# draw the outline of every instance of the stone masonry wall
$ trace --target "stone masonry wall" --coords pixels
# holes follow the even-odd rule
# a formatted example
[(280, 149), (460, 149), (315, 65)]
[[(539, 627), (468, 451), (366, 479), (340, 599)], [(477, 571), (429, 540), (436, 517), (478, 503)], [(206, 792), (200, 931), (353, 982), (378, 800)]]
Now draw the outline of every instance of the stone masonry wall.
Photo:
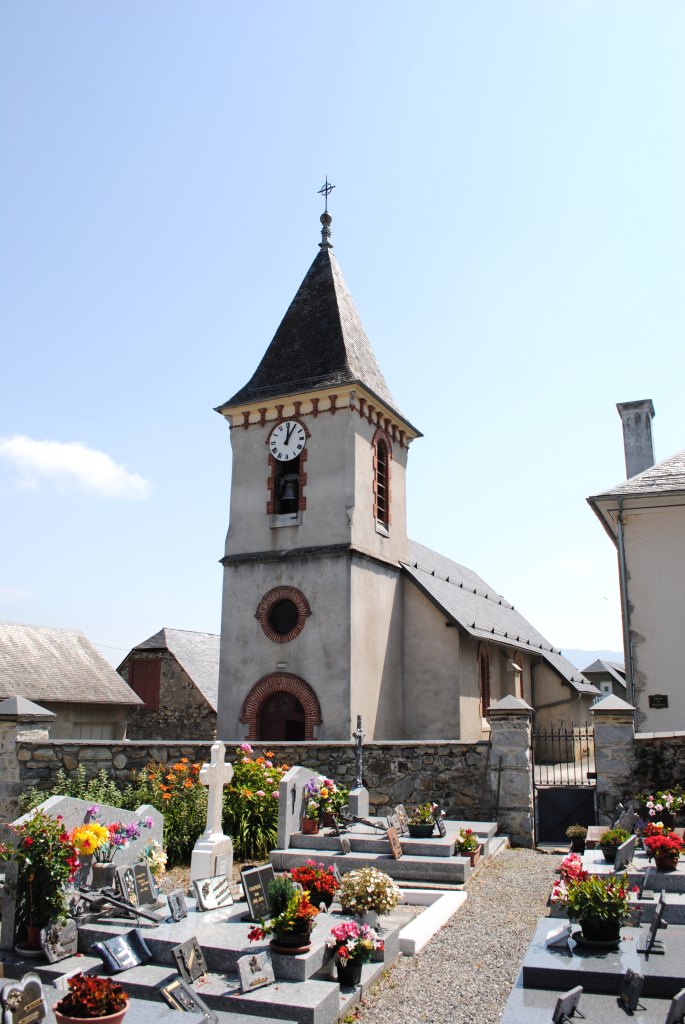
[[(388, 814), (397, 803), (411, 804), (430, 799), (438, 801), (450, 816), (474, 820), (492, 820), (494, 799), (490, 789), (488, 743), (413, 742), (374, 742), (364, 746), (364, 781), (370, 792), (371, 813)], [(21, 742), (16, 746), (21, 780), (25, 788), (49, 789), (60, 766), (68, 774), (80, 765), (85, 765), (89, 778), (103, 768), (123, 786), (150, 761), (174, 762), (185, 756), (193, 762), (209, 760), (210, 742), (108, 741), (77, 742), (48, 740), (39, 742)], [(276, 764), (301, 764), (332, 777), (348, 789), (355, 783), (354, 747), (346, 742), (294, 744), (268, 743)], [(241, 741), (227, 742), (227, 759), (234, 760), (234, 747)], [(265, 748), (255, 743), (255, 754), (262, 754)]]
[(151, 660), (160, 662), (160, 682), (159, 707), (156, 711), (137, 707), (128, 713), (126, 736), (129, 740), (160, 739), (174, 739), (181, 735), (193, 740), (214, 739), (216, 732), (216, 713), (176, 659), (169, 653), (136, 651), (134, 655), (129, 656), (121, 666), (120, 673), (128, 683), (131, 660)]
[(634, 758), (631, 783), (634, 794), (677, 786), (685, 791), (685, 732), (677, 732), (669, 736), (662, 734), (636, 734), (634, 740)]

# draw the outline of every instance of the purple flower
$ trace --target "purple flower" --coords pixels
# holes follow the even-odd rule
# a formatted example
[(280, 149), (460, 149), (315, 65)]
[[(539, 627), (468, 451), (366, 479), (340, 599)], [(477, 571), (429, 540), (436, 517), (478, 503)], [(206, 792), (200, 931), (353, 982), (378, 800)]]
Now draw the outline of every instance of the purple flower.
[(143, 820), (143, 824), (146, 829), (152, 829), (154, 824), (152, 816), (146, 816)]
[(94, 804), (89, 806), (86, 812), (88, 816), (92, 818), (98, 815), (99, 811), (99, 806)]
[(125, 834), (128, 839), (136, 839), (140, 837), (141, 833), (137, 823), (132, 821), (125, 825)]

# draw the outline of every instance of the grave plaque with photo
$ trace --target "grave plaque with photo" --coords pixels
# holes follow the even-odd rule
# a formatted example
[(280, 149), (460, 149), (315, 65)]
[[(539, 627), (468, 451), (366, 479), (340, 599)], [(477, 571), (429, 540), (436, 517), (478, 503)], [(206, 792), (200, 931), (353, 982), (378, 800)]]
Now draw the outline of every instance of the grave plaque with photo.
[(176, 923), (180, 921), (188, 916), (187, 906), (184, 894), (181, 890), (176, 890), (167, 895), (167, 899), (171, 918)]
[(685, 1017), (685, 988), (679, 991), (672, 999), (666, 1019), (664, 1024), (682, 1024)]
[(395, 806), (394, 811), (399, 820), (400, 825), (398, 831), (401, 835), (407, 832), (408, 828), (408, 817), (405, 806), (404, 804), (399, 804)]
[(229, 879), (224, 875), (220, 875), (209, 878), (192, 880), (199, 910), (204, 911), (214, 910), (222, 907), (231, 906), (233, 902)]
[(106, 968), (112, 974), (121, 972), (148, 962), (152, 959), (151, 953), (139, 929), (134, 929), (123, 935), (117, 935), (107, 940), (94, 943), (90, 948), (101, 957)]
[(41, 930), (41, 947), (49, 963), (55, 963), (67, 958), (76, 954), (78, 949), (78, 933), (76, 922), (68, 917), (65, 922), (52, 921)]
[(195, 936), (187, 941), (172, 948), (171, 952), (181, 976), (186, 983), (190, 985), (196, 980), (207, 973), (207, 965), (204, 955)]
[(660, 900), (656, 907), (654, 916), (651, 923), (645, 941), (639, 941), (636, 948), (639, 953), (665, 954), (665, 949), (664, 942), (656, 938), (658, 929), (667, 927), (666, 923), (662, 921), (665, 907), (663, 900)]
[(159, 988), (160, 994), (173, 1009), (182, 1011), (202, 1014), (203, 1024), (217, 1024), (219, 1018), (207, 1006), (191, 986), (181, 978), (175, 978), (170, 982), (166, 983)]
[(269, 953), (265, 951), (258, 954), (249, 954), (239, 958), (237, 962), (240, 979), (241, 991), (244, 993), (275, 983), (274, 971)]
[(6, 984), (0, 993), (0, 1001), (3, 1009), (2, 1024), (36, 1024), (47, 1016), (47, 1007), (40, 978), (35, 972), (29, 972), (18, 981)]
[(628, 969), (622, 979), (619, 987), (618, 996), (618, 1000), (625, 1010), (630, 1013), (634, 1012), (637, 1008), (639, 1004), (639, 1000), (644, 984), (644, 977), (631, 969)]
[(552, 1017), (553, 1024), (559, 1024), (574, 1016), (578, 1007), (583, 990), (582, 986), (577, 986), (572, 989), (562, 994), (557, 1000)]
[(387, 828), (386, 834), (390, 847), (393, 858), (397, 860), (402, 857), (402, 848), (396, 828)]
[(272, 864), (267, 864), (255, 867), (241, 869), (241, 876), (243, 887), (248, 906), (248, 918), (255, 921), (269, 916), (271, 907), (268, 889), (269, 883), (276, 877)]

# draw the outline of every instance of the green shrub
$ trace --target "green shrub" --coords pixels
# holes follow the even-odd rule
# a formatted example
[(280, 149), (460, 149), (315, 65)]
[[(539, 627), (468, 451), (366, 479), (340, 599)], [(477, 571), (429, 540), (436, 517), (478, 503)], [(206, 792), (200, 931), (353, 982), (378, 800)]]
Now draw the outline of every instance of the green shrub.
[(278, 788), (281, 779), (288, 769), (287, 765), (277, 766), (270, 760), (274, 755), (269, 750), (259, 757), (253, 758), (254, 751), (250, 744), (244, 743), (235, 749), (236, 755), (233, 765), (234, 773), (231, 783), (224, 789), (222, 821), (224, 832), (232, 838), (234, 845), (234, 854), (239, 861), (254, 858), (265, 859), (276, 844), (278, 823)]
[(207, 817), (207, 789), (199, 781), (200, 763), (191, 764), (186, 757), (178, 762), (167, 766), (152, 762), (123, 792), (123, 806), (133, 809), (143, 803), (151, 804), (164, 815), (164, 827), (163, 844), (167, 854), (169, 867), (188, 864), (196, 841), (205, 829)]
[(39, 790), (35, 786), (19, 797), (19, 805), (22, 815), (51, 796), (60, 795), (81, 799), (94, 803), (104, 803), (117, 807), (122, 805), (122, 792), (104, 768), (94, 777), (88, 780), (85, 767), (81, 764), (69, 777), (62, 768), (57, 770), (53, 786), (47, 790)]

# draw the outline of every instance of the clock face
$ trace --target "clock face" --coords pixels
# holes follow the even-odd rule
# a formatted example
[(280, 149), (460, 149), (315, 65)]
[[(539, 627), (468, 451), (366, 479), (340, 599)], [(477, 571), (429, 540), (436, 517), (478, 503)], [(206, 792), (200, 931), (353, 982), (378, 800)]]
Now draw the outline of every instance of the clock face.
[(275, 427), (270, 436), (269, 447), (273, 457), (282, 462), (291, 461), (301, 453), (306, 443), (306, 434), (303, 426), (296, 421), (286, 420)]

